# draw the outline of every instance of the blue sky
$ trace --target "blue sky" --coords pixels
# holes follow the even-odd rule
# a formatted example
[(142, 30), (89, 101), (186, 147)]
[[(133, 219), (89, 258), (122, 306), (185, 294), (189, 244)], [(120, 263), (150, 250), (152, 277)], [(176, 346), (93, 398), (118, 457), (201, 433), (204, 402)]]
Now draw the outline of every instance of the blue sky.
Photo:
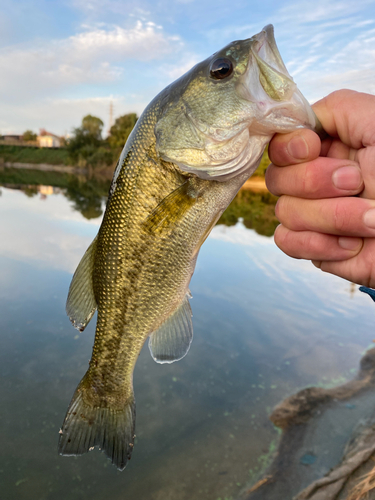
[(2, 0), (0, 22), (0, 133), (21, 133), (28, 129), (37, 131), (42, 127), (57, 134), (64, 134), (79, 126), (83, 115), (90, 113), (100, 117), (108, 128), (109, 104), (113, 102), (115, 116), (134, 111), (140, 114), (149, 101), (163, 88), (195, 64), (235, 39), (248, 38), (270, 23), (274, 25), (276, 39), (287, 68), (308, 100), (312, 103), (335, 89), (348, 88), (375, 94), (375, 2), (371, 0), (344, 1), (324, 0), (256, 1), (234, 0), (131, 0)]

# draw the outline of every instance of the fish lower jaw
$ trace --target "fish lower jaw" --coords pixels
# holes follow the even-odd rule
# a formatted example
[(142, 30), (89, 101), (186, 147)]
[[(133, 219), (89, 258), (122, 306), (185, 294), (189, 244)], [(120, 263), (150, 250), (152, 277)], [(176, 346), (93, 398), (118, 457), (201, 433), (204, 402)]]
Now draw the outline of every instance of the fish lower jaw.
[(308, 104), (302, 107), (295, 99), (289, 101), (276, 103), (275, 101), (270, 102), (264, 101), (257, 103), (258, 113), (262, 116), (257, 119), (255, 123), (251, 125), (249, 129), (251, 135), (256, 134), (266, 135), (270, 138), (275, 133), (286, 133), (294, 130), (298, 128), (314, 128), (316, 124), (314, 114)]

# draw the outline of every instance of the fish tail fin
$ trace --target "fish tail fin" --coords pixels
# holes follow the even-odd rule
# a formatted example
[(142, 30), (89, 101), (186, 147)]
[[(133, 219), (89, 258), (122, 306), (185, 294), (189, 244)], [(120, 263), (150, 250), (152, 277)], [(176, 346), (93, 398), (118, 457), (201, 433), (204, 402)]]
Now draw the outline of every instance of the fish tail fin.
[(107, 407), (91, 406), (85, 402), (84, 394), (86, 390), (81, 382), (75, 392), (66, 414), (59, 438), (58, 451), (60, 455), (70, 456), (81, 455), (92, 450), (97, 445), (119, 470), (123, 470), (130, 459), (134, 445), (135, 415), (135, 402), (134, 395), (122, 410)]

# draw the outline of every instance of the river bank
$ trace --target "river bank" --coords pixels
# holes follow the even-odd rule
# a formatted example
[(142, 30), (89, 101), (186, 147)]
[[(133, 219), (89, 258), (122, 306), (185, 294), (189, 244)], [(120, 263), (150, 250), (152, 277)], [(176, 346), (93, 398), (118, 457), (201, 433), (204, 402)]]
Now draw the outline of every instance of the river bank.
[(44, 163), (29, 163), (5, 161), (2, 162), (0, 157), (0, 170), (4, 172), (4, 169), (31, 170), (36, 171), (61, 173), (79, 176), (83, 176), (89, 179), (95, 178), (100, 181), (111, 181), (113, 176), (114, 166), (108, 166), (94, 169), (90, 166), (84, 168), (70, 165), (59, 165)]
[(8, 144), (0, 144), (0, 164), (4, 164), (9, 162), (14, 163), (48, 164), (65, 166), (69, 162), (67, 149), (63, 148), (43, 148), (27, 146), (20, 146)]
[(0, 167), (21, 169), (26, 170), (35, 170), (56, 172), (67, 173), (79, 175), (80, 174), (84, 175), (88, 173), (88, 169), (71, 166), (67, 165), (67, 166), (47, 164), (46, 163), (36, 164), (31, 163), (9, 162), (0, 163)]
[[(94, 177), (105, 180), (111, 180), (113, 175), (114, 170), (113, 166), (93, 169), (92, 167), (81, 168), (69, 165), (54, 165), (46, 163), (37, 164), (31, 163), (12, 162), (8, 161), (4, 162), (0, 162), (0, 168), (12, 168), (26, 170), (35, 170), (66, 173), (66, 174), (81, 175), (86, 176), (90, 178)], [(268, 192), (264, 177), (255, 176), (248, 179), (244, 184), (241, 189), (248, 190), (254, 192)]]
[(268, 190), (266, 186), (265, 179), (264, 177), (255, 176), (250, 178), (249, 178), (244, 184), (241, 189), (247, 190), (255, 192), (268, 192)]

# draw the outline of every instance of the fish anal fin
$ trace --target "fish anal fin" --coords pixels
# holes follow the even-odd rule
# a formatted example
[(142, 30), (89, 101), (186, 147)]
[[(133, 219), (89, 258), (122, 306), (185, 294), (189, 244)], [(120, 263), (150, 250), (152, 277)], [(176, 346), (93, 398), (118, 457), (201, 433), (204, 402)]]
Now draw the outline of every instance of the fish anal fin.
[(151, 355), (156, 362), (161, 363), (172, 363), (181, 359), (186, 355), (189, 350), (193, 337), (192, 313), (188, 298), (192, 295), (188, 292), (181, 304), (171, 316), (155, 331), (150, 335), (149, 344)]
[(197, 201), (197, 196), (188, 179), (184, 183), (163, 199), (147, 218), (143, 223), (143, 227), (147, 230), (153, 232), (159, 232), (165, 229), (173, 229), (186, 213)]
[(135, 415), (135, 401), (133, 396), (121, 410), (109, 408), (106, 404), (102, 407), (89, 405), (85, 401), (83, 380), (75, 391), (60, 432), (58, 451), (60, 455), (69, 456), (78, 456), (90, 451), (97, 445), (119, 470), (123, 470), (130, 459), (134, 445)]
[(66, 306), (66, 311), (68, 316), (74, 327), (81, 331), (83, 331), (89, 322), (95, 312), (97, 306), (94, 293), (92, 276), (94, 265), (95, 252), (97, 239), (95, 238), (83, 256), (75, 272), (70, 285)]

